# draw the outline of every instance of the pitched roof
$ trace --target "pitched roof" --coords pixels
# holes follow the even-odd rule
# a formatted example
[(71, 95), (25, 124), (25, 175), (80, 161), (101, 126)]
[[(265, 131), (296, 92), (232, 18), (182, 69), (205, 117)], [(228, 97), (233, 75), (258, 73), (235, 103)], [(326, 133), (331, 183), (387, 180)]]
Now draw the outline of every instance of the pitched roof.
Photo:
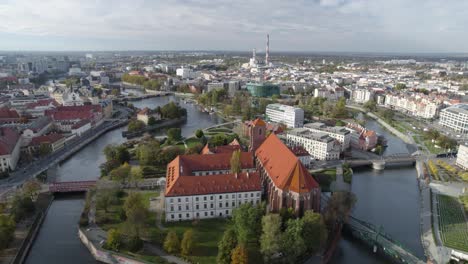
[(144, 108), (138, 112), (138, 115), (148, 115), (150, 113), (150, 109), (147, 107)]
[(20, 136), (14, 129), (6, 127), (0, 127), (0, 155), (8, 155), (12, 153), (20, 137)]
[(0, 118), (20, 118), (19, 114), (15, 110), (4, 107), (5, 108), (0, 108)]
[[(205, 171), (230, 170), (230, 163), (231, 153), (222, 153), (220, 154), (212, 154), (208, 160), (205, 155), (180, 155), (168, 164), (166, 178), (166, 196), (198, 195), (216, 193), (255, 191), (261, 189), (260, 175), (256, 172), (252, 173), (240, 173), (236, 175), (231, 173), (225, 174), (208, 175), (200, 176), (194, 176), (192, 171)], [(251, 152), (241, 152), (241, 168), (254, 168), (253, 157)]]
[(258, 118), (256, 119), (251, 123), (255, 126), (266, 126), (266, 124), (262, 119)]
[(26, 108), (29, 109), (33, 109), (37, 107), (43, 106), (47, 106), (52, 105), (56, 107), (59, 106), (55, 99), (42, 99), (44, 100), (39, 100), (36, 102), (30, 103), (26, 105)]
[(299, 193), (306, 193), (319, 186), (304, 166), (289, 148), (274, 134), (270, 134), (255, 152), (256, 156), (276, 187), (282, 190), (288, 190)]
[(39, 145), (45, 143), (52, 143), (56, 142), (61, 139), (64, 138), (61, 134), (56, 133), (52, 133), (52, 134), (35, 137), (32, 139), (30, 145), (33, 146)]

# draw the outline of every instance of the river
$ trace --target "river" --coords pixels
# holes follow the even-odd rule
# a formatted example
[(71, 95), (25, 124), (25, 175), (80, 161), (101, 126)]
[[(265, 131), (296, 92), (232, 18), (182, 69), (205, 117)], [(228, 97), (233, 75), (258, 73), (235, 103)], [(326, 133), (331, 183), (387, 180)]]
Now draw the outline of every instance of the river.
[[(357, 170), (353, 178), (352, 190), (356, 195), (358, 200), (353, 213), (357, 218), (383, 227), (386, 232), (422, 258), (424, 254), (420, 244), (419, 213), (419, 196), (416, 181), (416, 170), (412, 167), (386, 169), (380, 172), (369, 169)], [(31, 264), (40, 263), (61, 264), (96, 263), (87, 250), (80, 242), (77, 235), (77, 225), (84, 201), (81, 195), (76, 197), (58, 197), (52, 204), (26, 262)], [(87, 180), (95, 180), (99, 175), (99, 165), (105, 160), (102, 151), (107, 144), (117, 144), (125, 142), (120, 133), (126, 128), (121, 128), (108, 132), (56, 168), (54, 172), (58, 181)], [(359, 243), (346, 238), (341, 241), (331, 262), (340, 264), (351, 263), (369, 264), (392, 263), (387, 260), (373, 254), (370, 250)], [(223, 122), (215, 116), (198, 111), (194, 105), (181, 103), (188, 111), (188, 122), (181, 126), (183, 136), (190, 136), (196, 129), (208, 127)], [(389, 145), (385, 154), (409, 152), (406, 146), (402, 141), (381, 128), (376, 122), (371, 120), (367, 122), (368, 127), (387, 137)], [(162, 106), (171, 100), (177, 100), (174, 96), (153, 98), (132, 102), (137, 108)]]

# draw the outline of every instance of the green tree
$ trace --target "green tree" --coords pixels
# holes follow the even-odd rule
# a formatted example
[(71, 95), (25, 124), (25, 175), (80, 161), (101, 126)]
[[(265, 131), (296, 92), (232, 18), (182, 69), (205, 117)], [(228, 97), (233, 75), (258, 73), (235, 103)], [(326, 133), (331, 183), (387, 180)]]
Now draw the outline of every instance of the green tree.
[(338, 101), (331, 111), (333, 117), (337, 118), (338, 117), (345, 117), (347, 116), (346, 105), (346, 100), (344, 97), (340, 97)]
[(197, 138), (201, 138), (205, 135), (204, 134), (203, 130), (199, 129), (197, 129), (195, 133), (195, 135)]
[(382, 118), (386, 121), (391, 123), (393, 121), (394, 115), (394, 111), (389, 109), (387, 109), (382, 112)]
[(123, 207), (125, 211), (127, 220), (126, 220), (130, 227), (134, 236), (140, 236), (140, 231), (143, 227), (145, 223), (146, 219), (148, 215), (148, 209), (145, 204), (143, 200), (143, 196), (137, 192), (131, 192), (126, 199)]
[(287, 227), (283, 234), (281, 239), (282, 247), (281, 245), (282, 250), (281, 250), (284, 254), (289, 263), (295, 263), (300, 257), (304, 255), (307, 249), (306, 244), (303, 238), (302, 234), (304, 227), (303, 222), (299, 219), (292, 219), (287, 222)]
[(128, 125), (128, 132), (132, 133), (133, 132), (137, 132), (143, 130), (146, 126), (146, 125), (143, 121), (139, 120), (131, 120)]
[(334, 192), (329, 201), (324, 211), (323, 215), (325, 222), (331, 230), (337, 222), (346, 222), (350, 211), (351, 211), (354, 206), (356, 202), (356, 198), (354, 194), (350, 192), (338, 191), (340, 192)]
[(186, 116), (186, 109), (181, 107), (175, 103), (174, 102), (170, 102), (162, 107), (161, 110), (161, 114), (163, 118), (172, 119), (179, 118), (183, 116)]
[(189, 229), (184, 232), (183, 237), (181, 243), (181, 254), (185, 256), (187, 256), (191, 254), (194, 246), (193, 234), (193, 230), (191, 229)]
[(161, 153), (160, 151), (159, 159), (159, 163), (162, 164), (166, 164), (173, 160), (174, 159), (179, 155), (180, 155), (184, 154), (184, 150), (176, 146), (169, 146), (171, 147), (166, 147)]
[(150, 116), (148, 119), (148, 126), (153, 126), (157, 124), (157, 121), (155, 117), (154, 116)]
[(130, 175), (131, 167), (128, 163), (124, 163), (119, 167), (111, 171), (109, 175), (111, 179), (111, 180), (119, 182), (123, 184), (127, 181)]
[(164, 244), (163, 246), (166, 251), (171, 254), (178, 253), (180, 248), (180, 244), (179, 239), (175, 231), (171, 230), (172, 231), (169, 231), (164, 242)]
[(368, 101), (363, 105), (366, 110), (369, 111), (375, 111), (377, 107), (377, 104), (375, 100), (373, 99), (372, 99)]
[(248, 264), (248, 254), (247, 250), (244, 245), (241, 244), (237, 246), (236, 247), (232, 252), (231, 257), (231, 264)]
[(402, 83), (397, 83), (394, 88), (394, 89), (399, 91), (403, 90), (407, 88), (406, 84)]
[(306, 241), (306, 247), (308, 252), (313, 253), (317, 252), (325, 243), (327, 239), (327, 235), (328, 235), (326, 226), (321, 214), (310, 211), (306, 211), (301, 219), (303, 223), (303, 227), (302, 234), (304, 241)]
[(233, 152), (230, 160), (231, 172), (232, 174), (236, 174), (241, 172), (241, 159), (240, 161), (241, 154), (239, 150)]
[(134, 185), (135, 189), (136, 188), (138, 187), (138, 183), (142, 181), (143, 177), (142, 169), (139, 167), (132, 167), (130, 172), (129, 183)]
[(199, 154), (202, 149), (203, 149), (203, 145), (200, 143), (198, 143), (193, 146), (186, 149), (185, 152), (186, 155), (193, 154)]
[(242, 110), (242, 97), (241, 99), (240, 94), (237, 93), (234, 97), (232, 101), (232, 110), (235, 115), (241, 114)]
[(264, 208), (261, 204), (254, 206), (249, 203), (245, 203), (240, 206), (233, 211), (233, 216), (232, 218), (237, 235), (238, 242), (242, 244), (246, 244), (250, 241), (258, 241), (262, 230), (262, 225), (261, 220), (264, 213)]
[(16, 224), (12, 217), (7, 215), (1, 214), (0, 215), (0, 250), (5, 249), (10, 243), (10, 242), (14, 240), (14, 233)]
[(166, 131), (167, 135), (167, 138), (168, 142), (175, 142), (180, 141), (182, 137), (181, 134), (181, 129), (179, 128), (170, 128)]
[(228, 228), (224, 233), (222, 238), (218, 245), (218, 250), (217, 261), (215, 261), (219, 264), (230, 264), (231, 262), (231, 253), (236, 246), (237, 244), (237, 236), (235, 230), (232, 228)]
[(118, 203), (117, 190), (113, 189), (101, 189), (96, 195), (96, 205), (98, 209), (103, 209), (107, 213), (110, 206)]
[(130, 153), (129, 153), (127, 148), (123, 145), (114, 145), (110, 144), (105, 147), (103, 152), (104, 152), (107, 161), (116, 161), (119, 165), (130, 161)]
[(40, 183), (35, 180), (29, 180), (23, 184), (22, 190), (24, 194), (32, 199), (36, 196), (39, 191), (40, 191), (41, 187)]
[(280, 252), (281, 248), (281, 244), (279, 239), (282, 235), (281, 230), (281, 217), (277, 214), (269, 214), (262, 217), (262, 234), (260, 238), (260, 251), (264, 257), (265, 263), (269, 263), (274, 255), (275, 254)]
[(110, 229), (108, 232), (108, 236), (105, 245), (107, 249), (115, 251), (119, 251), (123, 243), (123, 237), (121, 233), (121, 232), (116, 229)]

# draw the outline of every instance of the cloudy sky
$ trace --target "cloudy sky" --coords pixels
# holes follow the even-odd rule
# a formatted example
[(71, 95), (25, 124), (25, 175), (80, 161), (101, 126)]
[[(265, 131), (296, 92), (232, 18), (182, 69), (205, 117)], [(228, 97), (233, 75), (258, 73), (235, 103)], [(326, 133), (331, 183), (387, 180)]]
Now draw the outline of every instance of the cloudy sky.
[(333, 51), (386, 52), (468, 52), (468, 1), (461, 0), (262, 0), (93, 0), (0, 0), (0, 50), (250, 50), (254, 47), (264, 51), (266, 33), (270, 34), (270, 50), (275, 51)]

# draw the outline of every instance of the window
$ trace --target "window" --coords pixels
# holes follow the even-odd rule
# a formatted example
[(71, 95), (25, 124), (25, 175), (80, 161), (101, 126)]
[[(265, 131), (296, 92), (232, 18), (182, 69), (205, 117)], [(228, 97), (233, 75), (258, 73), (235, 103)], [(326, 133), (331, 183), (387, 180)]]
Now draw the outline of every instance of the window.
[(214, 208), (214, 204), (212, 202), (210, 205), (211, 208)]
[(219, 199), (222, 199), (222, 195), (221, 196), (220, 194)]
[(174, 219), (174, 215), (172, 213), (171, 215), (171, 219)]
[(244, 198), (247, 198), (248, 196), (248, 194), (246, 192), (244, 195)]
[(205, 202), (207, 199), (207, 197), (206, 196), (203, 197), (204, 199)]
[(260, 193), (258, 192), (256, 196), (259, 197), (260, 197)]
[(199, 217), (199, 213), (197, 211), (196, 215), (197, 219)]
[(203, 213), (206, 215), (204, 216), (208, 216), (208, 213), (207, 212)]
[(229, 203), (227, 201), (225, 204), (225, 207), (229, 207)]
[(229, 210), (226, 210), (226, 215), (229, 215)]
[(262, 129), (259, 129), (259, 135), (262, 135)]
[(222, 208), (222, 203), (219, 203), (219, 208)]
[(199, 209), (199, 205), (197, 203), (196, 207), (197, 211)]
[(188, 202), (189, 200), (188, 196), (187, 198), (186, 196), (185, 201)]
[(186, 210), (189, 210), (189, 206), (187, 204), (186, 206)]
[(194, 199), (198, 202), (199, 201), (199, 197), (197, 197)]
[(212, 212), (211, 210), (211, 216), (215, 215), (214, 214), (213, 210)]
[(222, 212), (221, 213), (220, 211), (219, 216), (222, 216)]
[(171, 198), (170, 201), (170, 203), (173, 203), (173, 198)]
[(235, 197), (235, 194), (232, 194), (232, 199), (236, 198)]
[(235, 203), (236, 204), (233, 200), (232, 205), (232, 207), (235, 207)]
[(214, 197), (212, 196), (210, 196), (210, 200), (213, 200)]
[(252, 192), (250, 196), (253, 197), (254, 195)]
[(179, 219), (183, 218), (182, 217), (182, 214), (179, 214)]
[(180, 204), (178, 207), (179, 212), (180, 211), (182, 210)]
[(207, 204), (204, 204), (204, 209), (207, 209)]
[(181, 199), (179, 197), (178, 200), (179, 204), (181, 201)]
[(188, 214), (187, 212), (186, 217), (189, 218), (190, 216), (189, 212)]
[(172, 205), (170, 210), (173, 211), (174, 211), (174, 207)]
[(241, 194), (238, 194), (238, 197), (241, 198)]

